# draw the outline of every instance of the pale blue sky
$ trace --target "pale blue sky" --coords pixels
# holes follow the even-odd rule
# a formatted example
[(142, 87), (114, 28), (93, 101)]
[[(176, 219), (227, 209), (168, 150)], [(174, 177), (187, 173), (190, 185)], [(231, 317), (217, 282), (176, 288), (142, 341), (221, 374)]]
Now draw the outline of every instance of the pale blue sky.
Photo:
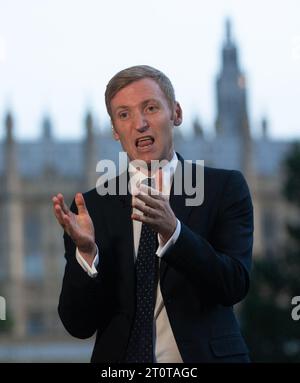
[(229, 15), (233, 24), (233, 35), (239, 47), (241, 68), (246, 73), (248, 85), (248, 103), (253, 133), (258, 133), (261, 116), (266, 113), (270, 122), (270, 133), (273, 138), (300, 138), (300, 2), (296, 0), (227, 0), (187, 0), (183, 1), (173, 0), (108, 0), (0, 0), (0, 116), (1, 120), (0, 137), (2, 137), (4, 112), (9, 106), (14, 111), (16, 118), (16, 130), (18, 138), (34, 138), (40, 134), (40, 125), (43, 114), (48, 111), (53, 118), (55, 136), (60, 137), (81, 137), (83, 116), (87, 106), (91, 107), (102, 126), (107, 120), (104, 103), (105, 83), (119, 70), (135, 64), (149, 64), (165, 72), (171, 79), (175, 87), (177, 98), (182, 104), (185, 119), (184, 130), (195, 115), (199, 115), (206, 131), (212, 131), (215, 118), (215, 79), (220, 67), (220, 50), (224, 35), (224, 20)]

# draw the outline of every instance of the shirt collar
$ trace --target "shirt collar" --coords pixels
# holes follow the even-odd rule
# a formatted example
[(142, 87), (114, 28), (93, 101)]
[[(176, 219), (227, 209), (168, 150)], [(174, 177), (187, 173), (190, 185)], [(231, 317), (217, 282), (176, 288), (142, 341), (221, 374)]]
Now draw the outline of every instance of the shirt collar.
[[(163, 194), (165, 194), (169, 195), (174, 174), (175, 171), (178, 163), (178, 158), (175, 152), (174, 150), (172, 160), (167, 162), (162, 168), (163, 174), (163, 191), (162, 189)], [(128, 172), (129, 170), (129, 172), (132, 191), (136, 190), (136, 189), (135, 185), (139, 182), (143, 181), (146, 178), (148, 178), (148, 174), (146, 174), (138, 169), (136, 167), (132, 162), (129, 162)], [(131, 182), (133, 178), (134, 178), (134, 182)], [(153, 176), (155, 177), (155, 173)]]

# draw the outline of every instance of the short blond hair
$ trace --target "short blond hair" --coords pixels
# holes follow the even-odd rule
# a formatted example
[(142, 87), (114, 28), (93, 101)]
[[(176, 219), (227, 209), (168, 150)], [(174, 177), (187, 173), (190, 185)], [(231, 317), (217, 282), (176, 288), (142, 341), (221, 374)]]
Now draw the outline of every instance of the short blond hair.
[(110, 103), (113, 97), (122, 89), (128, 85), (134, 82), (142, 79), (147, 78), (154, 80), (160, 87), (166, 98), (171, 108), (172, 108), (175, 102), (175, 94), (173, 86), (170, 80), (165, 74), (158, 70), (150, 66), (144, 65), (140, 65), (127, 68), (119, 72), (111, 79), (107, 85), (105, 93), (105, 99), (106, 107), (107, 111), (112, 119), (112, 113)]

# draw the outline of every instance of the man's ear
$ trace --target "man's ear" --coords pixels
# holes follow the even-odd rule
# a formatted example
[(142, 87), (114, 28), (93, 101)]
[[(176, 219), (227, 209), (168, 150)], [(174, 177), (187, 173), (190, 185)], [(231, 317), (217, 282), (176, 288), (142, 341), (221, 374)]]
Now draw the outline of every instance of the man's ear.
[(118, 141), (120, 139), (119, 135), (116, 131), (114, 127), (113, 122), (111, 122), (112, 133), (115, 140)]
[(181, 125), (183, 118), (182, 110), (180, 104), (176, 101), (175, 103), (173, 117), (174, 125), (177, 126)]

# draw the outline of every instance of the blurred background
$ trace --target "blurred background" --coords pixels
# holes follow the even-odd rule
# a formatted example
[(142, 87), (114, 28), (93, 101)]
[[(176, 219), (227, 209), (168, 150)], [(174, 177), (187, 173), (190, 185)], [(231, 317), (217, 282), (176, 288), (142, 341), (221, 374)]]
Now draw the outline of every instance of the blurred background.
[(61, 191), (70, 203), (76, 192), (83, 192), (96, 186), (96, 162), (103, 158), (117, 161), (120, 147), (112, 138), (104, 101), (105, 87), (110, 78), (118, 71), (132, 65), (147, 64), (158, 68), (170, 77), (184, 112), (184, 123), (174, 131), (176, 150), (187, 159), (202, 159), (209, 166), (241, 170), (247, 179), (253, 200), (255, 219), (254, 261), (250, 294), (236, 309), (253, 360), (257, 362), (300, 362), (300, 315), (292, 317), (292, 298), (300, 295), (300, 120), (299, 111), (300, 89), (300, 5), (297, 0), (273, 1), (178, 0), (150, 1), (50, 0), (0, 1), (0, 297), (6, 298), (5, 318), (0, 311), (0, 362), (89, 362), (94, 340), (75, 340), (64, 330), (56, 312), (64, 268), (62, 232), (53, 217), (51, 197)]

